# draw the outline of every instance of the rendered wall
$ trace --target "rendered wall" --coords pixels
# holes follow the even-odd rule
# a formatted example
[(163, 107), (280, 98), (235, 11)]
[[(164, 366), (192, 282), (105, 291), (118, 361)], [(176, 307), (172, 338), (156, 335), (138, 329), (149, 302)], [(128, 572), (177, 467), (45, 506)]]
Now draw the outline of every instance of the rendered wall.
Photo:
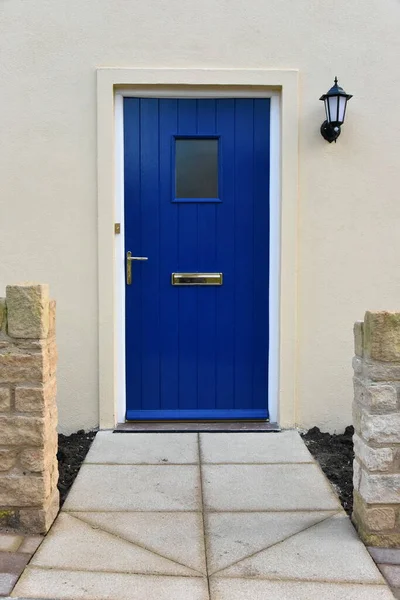
[[(350, 365), (352, 342), (348, 327), (365, 307), (398, 309), (400, 298), (397, 274), (400, 251), (399, 221), (400, 137), (394, 131), (398, 115), (398, 72), (400, 3), (396, 0), (354, 2), (318, 0), (299, 2), (276, 0), (247, 3), (231, 0), (127, 2), (123, 0), (86, 1), (14, 0), (0, 4), (0, 74), (2, 85), (0, 120), (1, 219), (0, 224), (0, 291), (9, 280), (47, 280), (58, 300), (59, 362), (59, 412), (61, 429), (66, 432), (98, 425), (98, 351), (96, 148), (96, 67), (299, 68), (301, 108), (299, 116), (300, 143), (299, 220), (297, 423), (306, 427), (316, 424), (327, 430), (341, 429), (351, 422), (352, 393)], [(350, 101), (346, 124), (337, 144), (328, 145), (318, 134), (324, 108), (317, 98), (331, 86), (334, 75), (354, 98)]]

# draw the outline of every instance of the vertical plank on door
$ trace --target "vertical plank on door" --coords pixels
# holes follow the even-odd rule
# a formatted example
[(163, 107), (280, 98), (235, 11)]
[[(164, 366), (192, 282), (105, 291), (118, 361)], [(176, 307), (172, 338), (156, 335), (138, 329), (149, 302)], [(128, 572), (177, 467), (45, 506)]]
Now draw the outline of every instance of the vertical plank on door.
[(254, 122), (253, 99), (237, 99), (235, 115), (235, 161), (234, 165), (235, 179), (235, 288), (235, 408), (251, 408), (253, 389), (252, 372), (253, 350), (253, 322), (252, 305), (254, 278), (253, 269), (254, 261), (252, 236), (253, 230), (254, 209), (253, 204), (253, 182)]
[(269, 195), (270, 159), (269, 155), (270, 125), (269, 113), (270, 105), (270, 99), (254, 99), (254, 121), (257, 125), (254, 129), (254, 163), (253, 167), (254, 195), (253, 199), (255, 212), (253, 240), (254, 252), (254, 268), (253, 311), (254, 319), (253, 326), (254, 336), (253, 345), (255, 349), (253, 364), (253, 408), (261, 407), (268, 402), (268, 364), (269, 342), (269, 244), (265, 242), (269, 239)]
[[(197, 287), (174, 287), (179, 299), (179, 409), (193, 410), (198, 408), (198, 372), (197, 368), (198, 342), (198, 320)], [(198, 268), (198, 207), (197, 203), (178, 203), (179, 227), (179, 260), (178, 271), (183, 272), (195, 272)], [(179, 100), (178, 107), (178, 133), (185, 134), (196, 131), (197, 123), (197, 102), (193, 100)]]
[(217, 409), (232, 409), (234, 405), (235, 327), (234, 317), (235, 313), (235, 279), (234, 266), (235, 244), (234, 232), (235, 228), (235, 176), (233, 167), (235, 160), (235, 99), (218, 99), (217, 104), (217, 130), (220, 136), (221, 144), (221, 171), (222, 177), (221, 188), (222, 194), (221, 198), (222, 202), (216, 208), (217, 263), (219, 271), (223, 272), (223, 285), (218, 290), (216, 306), (216, 383)]
[(145, 334), (142, 338), (142, 395), (146, 400), (146, 408), (151, 410), (160, 409), (160, 389), (159, 385), (160, 369), (160, 344), (159, 340), (160, 328), (159, 305), (159, 238), (159, 183), (160, 179), (159, 166), (158, 111), (159, 100), (155, 99), (141, 100), (141, 200), (142, 253), (148, 257), (148, 261), (133, 263), (132, 267), (134, 279), (141, 271), (142, 307), (142, 314), (143, 322), (146, 326)]
[[(140, 167), (141, 163), (140, 134), (140, 100), (136, 98), (124, 98), (124, 182), (125, 226), (125, 255), (128, 250), (140, 256), (142, 251), (141, 209), (141, 190)], [(136, 286), (126, 286), (126, 315), (130, 315), (126, 320), (126, 377), (127, 405), (141, 408), (142, 394), (142, 347), (143, 325), (141, 301), (141, 272), (134, 272)], [(134, 331), (135, 335), (130, 334)]]
[(159, 251), (160, 273), (160, 295), (159, 299), (160, 313), (160, 409), (165, 410), (173, 410), (177, 408), (177, 401), (179, 393), (179, 334), (178, 330), (179, 314), (179, 297), (178, 290), (171, 285), (170, 277), (172, 273), (178, 271), (178, 211), (179, 205), (172, 203), (174, 168), (172, 162), (173, 136), (177, 130), (178, 108), (178, 99), (160, 99), (159, 104), (159, 157), (160, 163), (160, 244)]
[[(222, 288), (216, 287), (199, 287), (197, 291), (198, 309), (198, 405), (204, 409), (214, 409), (216, 405), (216, 345), (215, 341), (216, 325), (216, 297)], [(216, 203), (198, 203), (198, 271), (203, 272), (217, 272), (216, 255)], [(201, 136), (215, 134), (216, 108), (216, 100), (210, 99), (202, 99), (197, 101), (197, 134)]]

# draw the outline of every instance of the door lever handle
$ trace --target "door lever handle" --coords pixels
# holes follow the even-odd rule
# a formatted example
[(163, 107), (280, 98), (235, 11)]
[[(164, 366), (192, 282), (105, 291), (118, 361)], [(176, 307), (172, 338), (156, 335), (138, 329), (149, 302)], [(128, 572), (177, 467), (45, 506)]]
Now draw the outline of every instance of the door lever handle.
[(147, 261), (149, 257), (134, 257), (130, 251), (128, 251), (126, 255), (126, 281), (127, 285), (131, 285), (132, 283), (132, 261)]

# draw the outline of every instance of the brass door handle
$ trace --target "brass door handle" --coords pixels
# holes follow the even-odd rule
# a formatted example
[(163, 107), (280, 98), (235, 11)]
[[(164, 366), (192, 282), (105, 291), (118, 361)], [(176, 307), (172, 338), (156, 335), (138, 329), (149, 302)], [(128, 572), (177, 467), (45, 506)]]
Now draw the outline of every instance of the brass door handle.
[(130, 251), (128, 251), (126, 255), (126, 281), (127, 285), (131, 285), (132, 283), (132, 261), (147, 261), (149, 257), (134, 257)]

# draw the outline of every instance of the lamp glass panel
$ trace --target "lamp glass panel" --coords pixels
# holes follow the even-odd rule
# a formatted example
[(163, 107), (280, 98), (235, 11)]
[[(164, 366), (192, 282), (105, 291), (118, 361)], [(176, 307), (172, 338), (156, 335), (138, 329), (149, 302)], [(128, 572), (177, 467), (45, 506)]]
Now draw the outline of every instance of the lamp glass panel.
[(326, 115), (326, 119), (329, 123), (330, 120), (329, 115), (328, 100), (326, 97), (324, 100), (324, 106)]
[(336, 96), (330, 96), (329, 98), (328, 96), (329, 109), (329, 113), (330, 117), (329, 122), (334, 123), (338, 121), (338, 97)]
[(340, 96), (339, 101), (339, 119), (340, 123), (343, 123), (345, 119), (345, 113), (347, 100), (346, 97), (342, 96)]

